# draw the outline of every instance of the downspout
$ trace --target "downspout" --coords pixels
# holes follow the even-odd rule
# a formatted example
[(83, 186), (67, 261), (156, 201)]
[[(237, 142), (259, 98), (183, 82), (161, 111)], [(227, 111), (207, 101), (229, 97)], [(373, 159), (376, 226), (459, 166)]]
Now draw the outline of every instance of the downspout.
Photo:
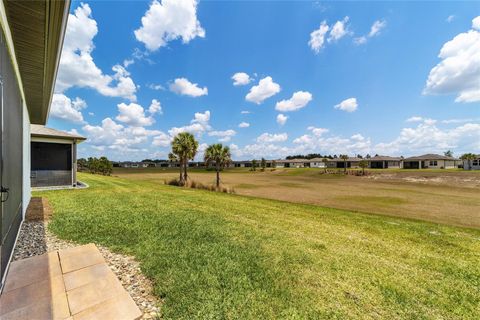
[[(0, 148), (0, 199), (2, 208), (1, 210), (3, 216), (3, 203), (8, 200), (8, 195), (9, 189), (3, 186), (4, 158), (4, 116), (4, 84), (3, 79), (0, 75), (0, 96), (1, 94), (0, 101), (0, 124), (1, 128), (0, 129), (1, 133)], [(6, 193), (7, 197), (6, 199), (2, 198), (4, 193)]]

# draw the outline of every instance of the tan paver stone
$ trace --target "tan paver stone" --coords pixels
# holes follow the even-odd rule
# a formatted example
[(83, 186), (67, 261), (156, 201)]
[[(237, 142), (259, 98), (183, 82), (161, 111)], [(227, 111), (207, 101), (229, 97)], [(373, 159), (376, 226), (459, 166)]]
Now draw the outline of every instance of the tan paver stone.
[(56, 251), (43, 255), (16, 261), (11, 263), (3, 292), (6, 292), (44, 280), (61, 274), (61, 270), (57, 252)]
[(30, 320), (57, 319), (62, 320), (85, 319), (102, 319), (128, 320), (141, 318), (142, 314), (131, 297), (125, 290), (115, 275), (110, 269), (95, 245), (90, 244), (70, 249), (57, 251), (46, 254), (13, 262), (8, 273), (4, 290), (0, 298), (0, 320), (17, 320), (21, 319)]
[(16, 309), (20, 309), (43, 299), (50, 298), (62, 293), (65, 295), (65, 289), (63, 277), (64, 276), (60, 275), (40, 281), (27, 286), (21, 287), (17, 289), (6, 292), (0, 296), (0, 315), (8, 313)]
[(64, 274), (65, 287), (67, 291), (71, 290), (76, 288), (98, 280), (108, 276), (113, 273), (107, 265), (102, 263), (103, 264), (98, 264)]
[(16, 309), (10, 312), (5, 314), (0, 317), (1, 320), (33, 320), (37, 319), (40, 320), (49, 319), (62, 320), (69, 317), (70, 315), (66, 294), (65, 293), (61, 293), (53, 297), (47, 297), (38, 300), (34, 303), (26, 306), (22, 308)]
[(81, 254), (81, 253), (98, 251), (97, 247), (92, 242), (88, 244), (59, 250), (59, 254), (61, 258), (63, 257), (67, 257), (73, 255)]
[(90, 266), (106, 262), (100, 252), (96, 249), (90, 249), (79, 253), (66, 256), (62, 255), (62, 251), (59, 252), (62, 271), (64, 274)]
[(113, 273), (96, 281), (69, 291), (67, 293), (71, 314), (74, 315), (95, 305), (111, 298), (121, 293), (125, 292), (122, 286)]
[(115, 319), (119, 320), (134, 319), (138, 319), (143, 315), (140, 311), (133, 300), (127, 292), (124, 292), (104, 302), (91, 307), (73, 316), (74, 320), (94, 320)]

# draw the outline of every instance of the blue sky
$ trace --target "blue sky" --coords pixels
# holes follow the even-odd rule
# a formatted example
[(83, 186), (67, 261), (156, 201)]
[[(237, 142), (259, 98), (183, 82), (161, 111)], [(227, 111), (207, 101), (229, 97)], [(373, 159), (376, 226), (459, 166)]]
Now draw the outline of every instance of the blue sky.
[(479, 2), (338, 2), (224, 1), (164, 0), (151, 2), (123, 1), (73, 2), (48, 126), (84, 135), (89, 139), (80, 145), (79, 155), (84, 157), (105, 155), (114, 160), (140, 160), (146, 158), (166, 158), (172, 136), (180, 131), (191, 131), (201, 143), (199, 159), (206, 145), (219, 141), (231, 147), (235, 159), (278, 158), (297, 153), (410, 155), (431, 152), (440, 153), (451, 148), (457, 156), (464, 152), (480, 152), (480, 6)]

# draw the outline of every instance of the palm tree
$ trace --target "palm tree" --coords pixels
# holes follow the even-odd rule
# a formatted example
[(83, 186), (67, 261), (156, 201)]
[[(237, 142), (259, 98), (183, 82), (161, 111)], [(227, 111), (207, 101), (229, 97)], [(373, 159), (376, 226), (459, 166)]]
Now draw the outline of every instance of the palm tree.
[[(180, 183), (186, 183), (188, 179), (188, 175), (187, 171), (188, 165), (188, 161), (194, 158), (197, 152), (198, 148), (198, 143), (192, 134), (187, 132), (183, 132), (175, 136), (172, 142), (172, 154), (176, 156), (180, 163)], [(183, 168), (183, 178), (182, 175), (182, 166)]]
[(254, 158), (252, 161), (252, 167), (251, 171), (256, 171), (257, 163), (257, 162)]
[(444, 155), (448, 157), (453, 157), (453, 152), (451, 150), (447, 150), (448, 151), (444, 152)]
[(472, 160), (476, 159), (477, 156), (475, 154), (471, 153), (467, 153), (463, 154), (460, 158), (462, 160), (467, 160), (468, 162), (469, 168), (471, 168), (471, 164)]
[(218, 188), (220, 185), (220, 170), (228, 166), (231, 161), (231, 155), (229, 146), (224, 146), (219, 143), (217, 144), (212, 144), (206, 148), (204, 156), (204, 160), (207, 165), (214, 163), (216, 172), (216, 187)]
[(344, 162), (344, 173), (346, 173), (347, 169), (347, 165), (346, 161), (347, 161), (349, 157), (347, 156), (349, 155), (344, 154), (340, 155), (340, 160), (341, 158)]
[(261, 160), (261, 166), (260, 164), (262, 171), (265, 171), (266, 166), (266, 162), (265, 158), (262, 157)]
[(362, 175), (365, 175), (365, 168), (369, 167), (368, 166), (368, 161), (366, 160), (361, 160), (359, 163), (359, 165), (362, 169)]

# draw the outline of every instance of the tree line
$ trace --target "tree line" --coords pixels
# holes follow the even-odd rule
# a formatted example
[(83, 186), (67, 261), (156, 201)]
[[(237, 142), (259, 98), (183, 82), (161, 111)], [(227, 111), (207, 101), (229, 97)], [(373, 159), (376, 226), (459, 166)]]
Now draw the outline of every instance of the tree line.
[(89, 172), (93, 174), (111, 175), (113, 170), (113, 164), (107, 157), (103, 156), (99, 158), (93, 157), (89, 157), (88, 159), (82, 158), (78, 159), (77, 162), (78, 171), (82, 171)]

